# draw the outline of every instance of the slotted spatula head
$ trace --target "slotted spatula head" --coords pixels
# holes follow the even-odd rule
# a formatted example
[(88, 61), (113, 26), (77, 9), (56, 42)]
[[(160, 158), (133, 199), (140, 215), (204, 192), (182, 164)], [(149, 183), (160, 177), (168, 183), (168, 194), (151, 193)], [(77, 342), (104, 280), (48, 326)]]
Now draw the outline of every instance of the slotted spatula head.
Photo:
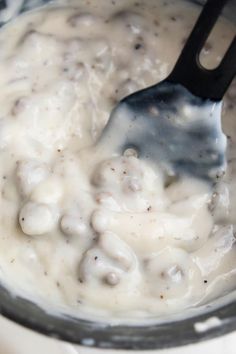
[(118, 153), (123, 154), (126, 149), (131, 148), (135, 149), (140, 157), (154, 162), (161, 166), (168, 175), (180, 174), (182, 173), (195, 175), (197, 177), (208, 179), (218, 178), (224, 170), (225, 166), (225, 159), (226, 139), (221, 129), (221, 103), (202, 99), (193, 95), (186, 89), (182, 86), (163, 81), (162, 83), (154, 87), (139, 92), (127, 98), (120, 103), (113, 112), (107, 125), (99, 144), (104, 144)]

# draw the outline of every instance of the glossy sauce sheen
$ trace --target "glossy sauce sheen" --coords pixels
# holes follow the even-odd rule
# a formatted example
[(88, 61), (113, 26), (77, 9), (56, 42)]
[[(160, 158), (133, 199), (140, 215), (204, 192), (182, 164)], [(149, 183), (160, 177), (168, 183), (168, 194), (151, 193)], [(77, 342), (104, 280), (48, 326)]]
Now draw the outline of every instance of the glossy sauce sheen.
[[(160, 170), (138, 157), (131, 149), (122, 156), (111, 155), (108, 145), (102, 156), (93, 147), (104, 127), (115, 104), (126, 95), (162, 80), (169, 73), (198, 14), (198, 8), (180, 1), (139, 1), (92, 1), (81, 1), (66, 7), (46, 7), (40, 11), (26, 15), (3, 29), (0, 34), (0, 185), (1, 191), (0, 280), (15, 293), (33, 300), (53, 312), (71, 313), (75, 316), (89, 316), (105, 318), (157, 318), (193, 307), (229, 292), (235, 288), (235, 271), (236, 267), (234, 227), (235, 203), (235, 137), (232, 133), (236, 125), (235, 84), (229, 90), (223, 108), (223, 129), (228, 138), (228, 167), (226, 175), (213, 189), (206, 183), (188, 176), (167, 185)], [(226, 40), (234, 35), (234, 26), (222, 20), (216, 32), (204, 49), (203, 55), (206, 62), (217, 64), (221, 58), (220, 51)]]

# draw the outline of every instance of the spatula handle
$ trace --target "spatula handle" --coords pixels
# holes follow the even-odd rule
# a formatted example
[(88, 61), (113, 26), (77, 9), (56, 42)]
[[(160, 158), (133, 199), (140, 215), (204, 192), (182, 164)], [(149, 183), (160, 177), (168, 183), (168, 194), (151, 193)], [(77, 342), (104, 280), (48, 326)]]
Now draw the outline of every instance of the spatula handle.
[(201, 13), (187, 41), (175, 66), (167, 81), (180, 84), (187, 88), (190, 92), (197, 96), (204, 98), (208, 98), (216, 101), (221, 100), (225, 92), (236, 74), (236, 36), (235, 36), (224, 57), (217, 68), (210, 70), (203, 67), (200, 62), (199, 57), (201, 51), (205, 43), (223, 8), (227, 2), (227, 0), (208, 0)]

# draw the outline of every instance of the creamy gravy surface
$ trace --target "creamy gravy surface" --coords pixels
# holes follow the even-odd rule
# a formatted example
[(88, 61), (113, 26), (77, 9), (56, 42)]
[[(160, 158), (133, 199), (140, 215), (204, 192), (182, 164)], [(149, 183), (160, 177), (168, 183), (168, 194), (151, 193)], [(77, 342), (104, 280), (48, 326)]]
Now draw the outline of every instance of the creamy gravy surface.
[[(167, 185), (161, 170), (136, 156), (135, 151), (129, 150), (122, 156), (111, 154), (108, 145), (104, 155), (97, 154), (93, 147), (101, 133), (115, 104), (124, 96), (162, 80), (170, 72), (197, 17), (198, 8), (181, 1), (107, 1), (69, 1), (67, 6), (52, 6), (24, 15), (2, 29), (0, 33), (0, 167), (1, 210), (0, 221), (0, 280), (15, 293), (22, 295), (54, 311), (80, 316), (93, 314), (107, 318), (157, 318), (199, 305), (225, 294), (235, 288), (236, 263), (235, 250), (235, 163), (236, 87), (233, 83), (225, 99), (223, 109), (223, 129), (228, 139), (228, 165), (226, 176), (213, 187), (198, 179), (186, 176)], [(225, 20), (221, 20), (205, 47), (202, 54), (205, 63), (219, 64), (226, 41), (233, 37), (236, 28)]]

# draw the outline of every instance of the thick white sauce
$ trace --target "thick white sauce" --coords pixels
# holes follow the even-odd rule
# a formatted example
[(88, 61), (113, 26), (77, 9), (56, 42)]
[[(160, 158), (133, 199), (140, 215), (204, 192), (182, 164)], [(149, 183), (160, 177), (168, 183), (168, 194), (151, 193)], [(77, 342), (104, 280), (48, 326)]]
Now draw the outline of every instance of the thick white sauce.
[[(71, 312), (76, 316), (96, 314), (106, 317), (136, 318), (157, 317), (182, 311), (222, 295), (235, 288), (236, 265), (234, 228), (235, 198), (235, 140), (236, 90), (233, 84), (226, 98), (224, 108), (223, 128), (228, 137), (229, 161), (227, 176), (212, 190), (208, 184), (193, 178), (185, 177), (166, 186), (161, 171), (129, 151), (123, 156), (111, 156), (108, 145), (105, 158), (91, 148), (101, 133), (116, 102), (126, 95), (164, 79), (170, 71), (197, 16), (197, 8), (184, 2), (164, 1), (102, 1), (71, 2), (67, 7), (49, 7), (18, 19), (0, 32), (0, 187), (1, 191), (0, 240), (0, 281), (14, 291), (54, 311)], [(234, 26), (222, 20), (203, 52), (205, 62), (217, 64), (221, 58), (221, 50), (227, 38), (233, 38)]]

